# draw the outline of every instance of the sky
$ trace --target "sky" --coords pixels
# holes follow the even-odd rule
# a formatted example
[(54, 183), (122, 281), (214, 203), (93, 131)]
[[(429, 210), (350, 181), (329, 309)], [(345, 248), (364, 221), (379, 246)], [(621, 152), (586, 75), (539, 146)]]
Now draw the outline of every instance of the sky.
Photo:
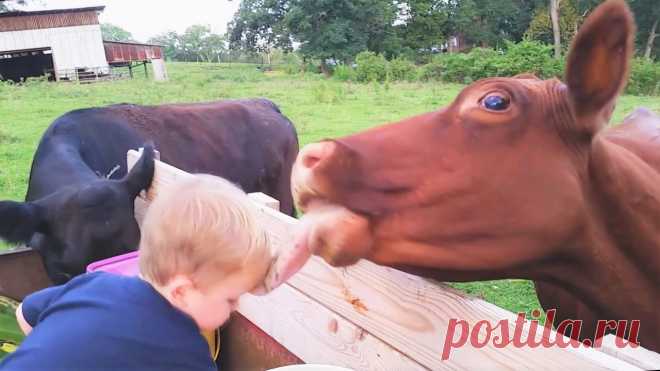
[(195, 0), (179, 1), (147, 0), (30, 0), (27, 6), (18, 8), (23, 10), (62, 9), (70, 8), (105, 5), (105, 9), (100, 15), (100, 22), (114, 24), (132, 33), (136, 41), (146, 42), (152, 36), (171, 30), (181, 33), (190, 25), (198, 24), (209, 25), (213, 32), (221, 34), (226, 32), (227, 24), (231, 19), (238, 8), (241, 0)]

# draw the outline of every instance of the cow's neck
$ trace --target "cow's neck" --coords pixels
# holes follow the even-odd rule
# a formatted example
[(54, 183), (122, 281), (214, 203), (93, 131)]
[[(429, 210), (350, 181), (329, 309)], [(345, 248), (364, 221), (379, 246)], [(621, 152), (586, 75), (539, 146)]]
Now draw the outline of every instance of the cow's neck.
[(598, 137), (594, 143), (587, 173), (585, 191), (589, 203), (584, 232), (567, 251), (573, 263), (563, 264), (562, 269), (546, 271), (554, 281), (570, 291), (579, 298), (602, 320), (614, 319), (641, 320), (642, 342), (658, 344), (654, 334), (660, 333), (660, 313), (656, 310), (660, 301), (660, 174), (634, 154), (622, 147)]
[(634, 265), (634, 269), (644, 276), (654, 281), (656, 285), (660, 282), (660, 174), (655, 168), (627, 149), (600, 137), (594, 142), (589, 169), (589, 198), (591, 202), (589, 220), (595, 254), (602, 250), (597, 246), (604, 238), (599, 236), (603, 234), (612, 245), (609, 249), (614, 251), (624, 259)]
[[(54, 143), (44, 149), (41, 149), (35, 156), (31, 170), (28, 191), (26, 197), (28, 201), (41, 198), (56, 192), (65, 187), (74, 186), (88, 183), (99, 178), (99, 174), (93, 171), (84, 161), (77, 146), (66, 144)], [(34, 166), (38, 162), (40, 166)]]

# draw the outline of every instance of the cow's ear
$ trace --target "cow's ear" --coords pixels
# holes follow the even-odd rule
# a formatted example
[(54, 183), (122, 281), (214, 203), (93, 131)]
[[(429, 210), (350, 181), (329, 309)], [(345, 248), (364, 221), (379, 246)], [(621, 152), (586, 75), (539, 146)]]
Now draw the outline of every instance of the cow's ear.
[(567, 61), (566, 80), (569, 90), (570, 97), (580, 131), (595, 133), (609, 121), (617, 97), (626, 84), (632, 56), (635, 31), (635, 26), (632, 14), (626, 3), (622, 0), (610, 0), (597, 7), (583, 24), (573, 42)]
[(143, 148), (142, 155), (122, 181), (129, 193), (132, 199), (136, 197), (143, 190), (148, 190), (152, 181), (154, 173), (154, 144), (148, 141)]
[(0, 238), (11, 243), (28, 243), (32, 237), (36, 232), (44, 232), (45, 216), (41, 207), (33, 203), (28, 202), (24, 203), (11, 201), (0, 201)]

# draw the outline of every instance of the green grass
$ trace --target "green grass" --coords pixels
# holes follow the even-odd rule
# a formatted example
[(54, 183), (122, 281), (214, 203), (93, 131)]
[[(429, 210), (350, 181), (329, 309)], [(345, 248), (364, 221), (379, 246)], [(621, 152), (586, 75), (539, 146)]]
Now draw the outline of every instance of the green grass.
[[(35, 83), (19, 86), (0, 85), (0, 199), (20, 200), (24, 197), (31, 159), (43, 131), (58, 116), (73, 109), (119, 103), (151, 104), (204, 101), (232, 98), (265, 97), (276, 102), (297, 127), (302, 145), (325, 138), (344, 135), (377, 125), (435, 109), (451, 102), (463, 86), (457, 84), (427, 83), (356, 84), (323, 79), (319, 75), (290, 76), (278, 72), (263, 74), (251, 66), (171, 63), (167, 65), (170, 76), (169, 82), (156, 82), (142, 78), (132, 80), (85, 85), (69, 84)], [(453, 284), (457, 288), (481, 297), (511, 311), (529, 313), (539, 307), (531, 282), (520, 280), (506, 280), (472, 283)], [(620, 99), (612, 121), (616, 123), (638, 106), (645, 106), (660, 112), (660, 97), (624, 96)], [(13, 331), (13, 320), (0, 317), (0, 339), (3, 331)]]
[[(15, 343), (19, 343), (23, 337), (22, 333), (15, 319), (15, 307), (13, 303), (4, 301), (0, 297), (0, 346), (2, 341), (9, 341)], [(0, 348), (0, 359), (4, 358), (7, 354)]]

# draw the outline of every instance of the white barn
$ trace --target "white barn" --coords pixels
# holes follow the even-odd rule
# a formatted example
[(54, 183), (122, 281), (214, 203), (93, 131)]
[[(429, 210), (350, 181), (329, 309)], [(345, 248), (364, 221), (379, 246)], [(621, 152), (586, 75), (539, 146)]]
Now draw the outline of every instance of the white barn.
[(98, 16), (105, 6), (81, 8), (25, 12), (16, 12), (0, 13), (0, 74), (2, 78), (18, 81), (22, 78), (47, 74), (53, 79), (66, 79), (82, 71), (93, 71), (97, 73), (109, 73), (109, 67), (106, 57)]
[(105, 6), (92, 7), (41, 11), (0, 13), (0, 79), (19, 81), (27, 77), (48, 75), (51, 80), (96, 80), (112, 77), (111, 68), (127, 68), (132, 77), (134, 67), (143, 66), (147, 75), (147, 63), (152, 65), (155, 80), (164, 80), (168, 78), (164, 63), (162, 47), (158, 45), (129, 42), (103, 41), (98, 16)]
[(0, 14), (0, 74), (3, 78), (17, 81), (24, 77), (41, 76), (47, 73), (53, 78), (65, 78), (70, 74), (83, 69), (109, 70), (105, 55), (98, 15), (105, 7), (95, 7), (27, 12), (9, 12)]

